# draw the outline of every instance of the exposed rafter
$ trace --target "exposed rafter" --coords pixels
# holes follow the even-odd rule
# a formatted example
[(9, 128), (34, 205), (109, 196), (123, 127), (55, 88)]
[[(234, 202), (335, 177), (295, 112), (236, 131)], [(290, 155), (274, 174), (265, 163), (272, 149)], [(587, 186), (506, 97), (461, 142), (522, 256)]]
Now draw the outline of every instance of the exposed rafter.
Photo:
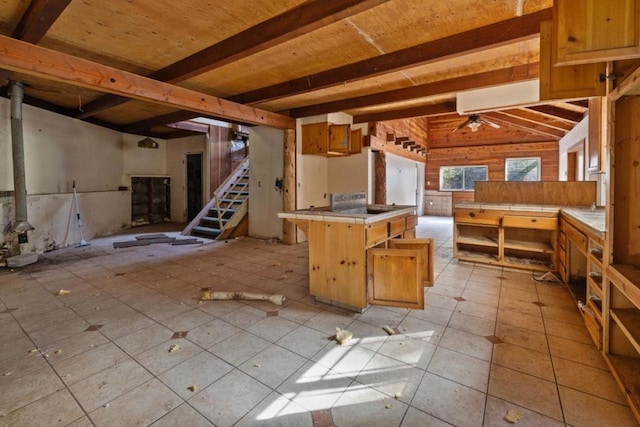
[(12, 35), (14, 38), (35, 44), (39, 42), (49, 29), (55, 22), (65, 9), (71, 2), (71, 0), (32, 0), (26, 10)]
[[(228, 64), (290, 40), (327, 25), (377, 6), (390, 0), (344, 0), (337, 2), (329, 2), (322, 0), (312, 0), (273, 18), (256, 25), (220, 42), (206, 48), (149, 75), (151, 79), (172, 83), (177, 83)], [(110, 95), (100, 98), (86, 105), (83, 112), (78, 114), (77, 118), (85, 118), (128, 101), (128, 98), (118, 97)]]
[(298, 108), (290, 110), (291, 117), (306, 117), (321, 114), (343, 111), (375, 105), (415, 99), (442, 94), (454, 93), (459, 91), (526, 80), (530, 80), (539, 76), (539, 63), (531, 64), (512, 67), (430, 83), (384, 92)]
[(186, 121), (203, 115), (189, 111), (181, 110), (178, 111), (159, 116), (125, 125), (120, 127), (120, 131), (127, 133), (134, 133), (141, 130), (160, 126), (164, 126), (172, 123)]
[(545, 9), (538, 12), (503, 21), (451, 36), (344, 66), (278, 84), (231, 97), (228, 99), (245, 104), (252, 104), (308, 92), (344, 83), (421, 65), (458, 55), (471, 53), (491, 47), (499, 46), (519, 40), (529, 39), (538, 36), (540, 31), (540, 22), (551, 19), (551, 9)]
[(549, 116), (530, 109), (522, 108), (520, 109), (509, 109), (500, 111), (501, 113), (527, 121), (531, 123), (541, 125), (551, 129), (555, 129), (566, 132), (573, 128), (574, 124), (561, 120)]
[(574, 110), (565, 109), (558, 106), (548, 105), (540, 105), (536, 106), (531, 106), (527, 109), (533, 110), (546, 115), (572, 123), (577, 123), (583, 119), (584, 113), (574, 111)]
[(354, 124), (381, 121), (385, 121), (436, 115), (452, 113), (456, 111), (456, 106), (455, 102), (445, 102), (445, 103), (414, 107), (403, 109), (384, 111), (386, 112), (376, 112), (365, 114), (357, 115), (353, 117)]
[(566, 132), (548, 127), (543, 125), (535, 124), (529, 121), (500, 112), (487, 112), (482, 114), (484, 116), (501, 125), (506, 125), (519, 130), (525, 131), (532, 134), (536, 134), (549, 140), (558, 140), (564, 136)]
[(6, 37), (0, 35), (0, 66), (13, 71), (61, 82), (72, 83), (78, 86), (137, 99), (152, 103), (214, 116), (228, 121), (268, 126), (283, 129), (291, 129), (295, 127), (295, 121), (289, 117), (282, 115), (238, 104), (219, 98), (158, 81), (97, 63)]

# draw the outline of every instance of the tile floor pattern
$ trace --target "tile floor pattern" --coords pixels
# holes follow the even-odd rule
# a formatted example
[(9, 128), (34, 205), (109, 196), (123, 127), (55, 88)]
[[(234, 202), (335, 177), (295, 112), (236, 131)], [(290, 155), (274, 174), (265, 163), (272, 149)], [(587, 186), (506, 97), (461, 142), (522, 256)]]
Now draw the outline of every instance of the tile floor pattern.
[[(488, 426), (511, 425), (503, 419), (508, 410), (519, 410), (521, 426), (631, 426), (637, 424), (600, 355), (594, 346), (565, 287), (534, 284), (531, 274), (456, 263), (452, 258), (452, 225), (450, 218), (421, 217), (417, 236), (436, 238), (436, 285), (426, 291), (426, 309), (414, 310), (371, 307), (360, 315), (315, 302), (308, 294), (307, 245), (287, 246), (249, 238), (191, 246), (155, 245), (113, 250), (112, 243), (123, 236), (92, 240), (90, 246), (46, 253), (38, 263), (18, 270), (0, 269), (0, 425), (19, 426), (63, 425), (78, 426), (244, 426), (267, 425), (292, 426)], [(199, 303), (203, 288), (286, 294), (287, 302), (282, 307), (266, 302), (211, 301)], [(338, 326), (353, 331), (354, 339), (342, 347), (330, 339)], [(390, 337), (381, 329), (387, 324), (401, 333)], [(60, 289), (70, 290), (69, 295), (57, 296)]]

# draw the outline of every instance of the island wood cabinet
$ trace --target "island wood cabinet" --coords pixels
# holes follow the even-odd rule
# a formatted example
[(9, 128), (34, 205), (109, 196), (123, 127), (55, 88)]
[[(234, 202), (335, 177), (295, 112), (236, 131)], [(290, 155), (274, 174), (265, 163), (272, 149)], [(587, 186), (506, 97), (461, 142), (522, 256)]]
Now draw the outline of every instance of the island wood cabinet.
[(397, 215), (384, 215), (382, 219), (369, 222), (344, 222), (342, 218), (316, 217), (305, 218), (303, 214), (288, 219), (298, 225), (306, 234), (309, 246), (309, 292), (320, 301), (359, 311), (370, 305), (379, 305), (420, 309), (424, 308), (424, 286), (433, 286), (433, 239), (415, 239), (416, 214), (404, 212)]
[(509, 211), (509, 210), (477, 208), (465, 208), (455, 207), (454, 212), (454, 257), (460, 260), (500, 266), (520, 268), (537, 271), (555, 270), (555, 248), (557, 239), (558, 219), (558, 212)]

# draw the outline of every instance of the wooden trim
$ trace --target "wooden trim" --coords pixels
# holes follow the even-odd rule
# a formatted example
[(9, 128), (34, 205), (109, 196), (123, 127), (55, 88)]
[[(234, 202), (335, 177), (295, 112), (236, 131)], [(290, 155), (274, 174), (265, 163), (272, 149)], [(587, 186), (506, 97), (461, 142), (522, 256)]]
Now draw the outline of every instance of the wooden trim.
[(639, 66), (619, 83), (616, 88), (611, 91), (608, 97), (609, 101), (616, 101), (625, 95), (636, 87), (640, 81), (640, 66)]
[(496, 47), (522, 40), (538, 37), (541, 21), (551, 19), (551, 7), (537, 12), (503, 21), (415, 46), (329, 70), (309, 75), (271, 86), (251, 91), (229, 98), (231, 100), (245, 104), (252, 104), (304, 93), (340, 84), (349, 81), (354, 81), (425, 64), (453, 57), (480, 51), (490, 47)]
[(152, 79), (52, 50), (44, 48), (4, 36), (0, 36), (0, 65), (9, 70), (47, 79), (76, 85), (82, 87), (132, 98), (152, 103), (214, 116), (228, 121), (266, 126), (281, 129), (294, 129), (295, 120), (287, 116), (235, 103), (216, 97), (166, 83), (156, 81)]

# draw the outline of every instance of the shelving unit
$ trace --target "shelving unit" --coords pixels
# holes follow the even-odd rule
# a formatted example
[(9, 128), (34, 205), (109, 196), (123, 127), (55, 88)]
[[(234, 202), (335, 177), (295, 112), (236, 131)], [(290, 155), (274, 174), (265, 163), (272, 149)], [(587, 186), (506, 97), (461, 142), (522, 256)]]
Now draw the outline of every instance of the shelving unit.
[(557, 213), (550, 212), (544, 213), (523, 211), (519, 212), (488, 209), (476, 209), (456, 208), (454, 214), (455, 221), (454, 236), (454, 257), (460, 260), (487, 264), (520, 268), (537, 271), (546, 271), (554, 269), (554, 262), (556, 255), (556, 236), (558, 225)]

